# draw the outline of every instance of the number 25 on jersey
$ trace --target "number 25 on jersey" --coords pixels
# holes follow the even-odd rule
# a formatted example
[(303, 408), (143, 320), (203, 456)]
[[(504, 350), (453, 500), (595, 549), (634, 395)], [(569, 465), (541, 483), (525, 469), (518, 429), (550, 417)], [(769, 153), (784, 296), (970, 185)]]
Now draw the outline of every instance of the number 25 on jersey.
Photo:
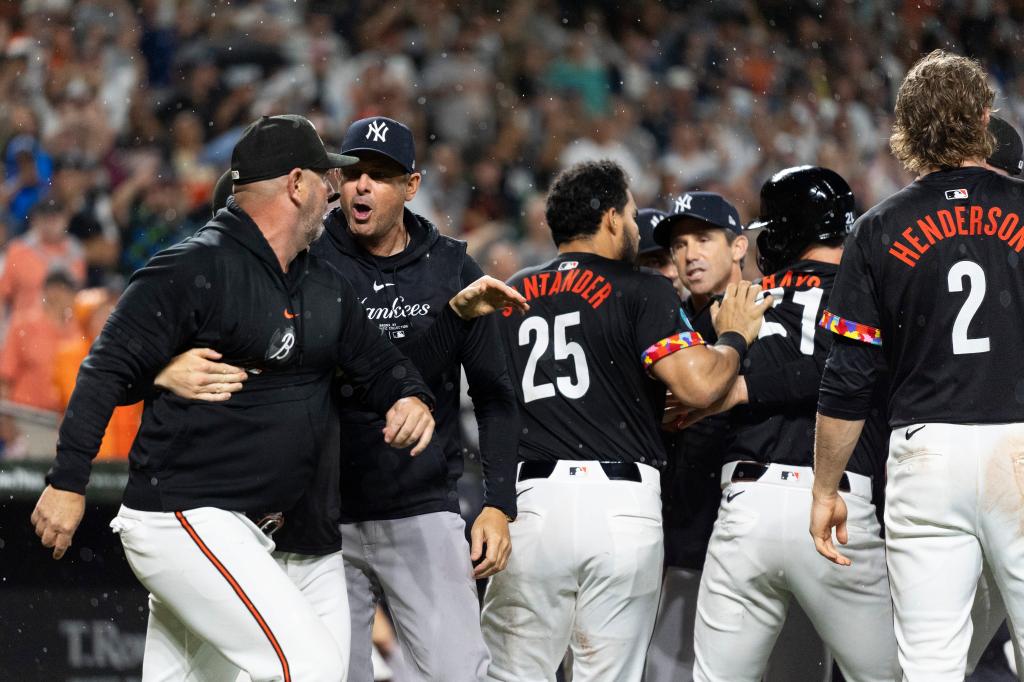
[[(528, 403), (535, 400), (554, 397), (556, 392), (569, 399), (579, 399), (585, 395), (590, 385), (589, 372), (585, 352), (578, 342), (566, 340), (566, 330), (580, 324), (580, 312), (570, 312), (555, 316), (553, 321), (554, 341), (550, 344), (551, 334), (549, 321), (542, 317), (532, 316), (525, 319), (521, 324), (518, 331), (518, 341), (520, 346), (532, 345), (521, 382), (524, 402)], [(554, 383), (536, 383), (537, 363), (547, 355), (549, 345), (553, 345), (553, 357), (555, 361), (571, 359), (573, 367), (572, 376), (557, 376)], [(561, 362), (557, 366), (565, 366)]]

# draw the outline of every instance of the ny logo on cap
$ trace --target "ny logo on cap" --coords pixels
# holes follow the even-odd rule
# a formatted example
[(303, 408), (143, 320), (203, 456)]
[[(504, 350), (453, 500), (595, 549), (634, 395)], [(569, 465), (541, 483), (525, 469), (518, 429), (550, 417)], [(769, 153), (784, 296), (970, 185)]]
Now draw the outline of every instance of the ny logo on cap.
[(665, 217), (656, 213), (651, 216), (650, 223), (651, 228), (656, 227)]
[(676, 199), (675, 204), (674, 212), (679, 213), (690, 210), (692, 202), (692, 198), (690, 194), (685, 194), (685, 195)]
[(370, 139), (371, 135), (373, 136), (373, 142), (386, 142), (386, 135), (389, 129), (384, 121), (374, 121), (369, 124), (365, 139)]

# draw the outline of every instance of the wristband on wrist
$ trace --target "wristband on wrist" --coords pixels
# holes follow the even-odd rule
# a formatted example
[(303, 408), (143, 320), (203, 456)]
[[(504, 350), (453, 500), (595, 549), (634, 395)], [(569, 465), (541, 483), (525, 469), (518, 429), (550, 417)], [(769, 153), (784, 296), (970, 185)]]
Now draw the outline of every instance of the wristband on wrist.
[(734, 331), (726, 331), (720, 335), (715, 345), (720, 346), (729, 347), (735, 350), (739, 356), (739, 361), (741, 365), (745, 357), (748, 349), (748, 345), (745, 338), (739, 333)]

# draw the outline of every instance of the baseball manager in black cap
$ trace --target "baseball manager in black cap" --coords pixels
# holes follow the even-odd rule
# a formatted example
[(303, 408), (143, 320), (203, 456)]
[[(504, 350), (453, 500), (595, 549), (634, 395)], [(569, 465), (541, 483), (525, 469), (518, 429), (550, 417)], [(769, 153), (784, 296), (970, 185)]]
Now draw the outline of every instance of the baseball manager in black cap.
[(304, 595), (269, 554), (275, 545), (263, 532), (280, 523), (280, 512), (294, 508), (310, 484), (333, 417), (329, 387), (337, 367), (364, 388), (363, 401), (384, 420), (383, 439), (392, 446), (420, 453), (431, 439), (433, 396), (416, 369), (367, 319), (349, 283), (334, 269), (308, 253), (308, 246), (320, 233), (330, 193), (327, 171), (353, 163), (353, 158), (327, 152), (311, 123), (301, 116), (274, 116), (259, 119), (245, 129), (232, 154), (233, 193), (224, 209), (191, 238), (160, 253), (135, 274), (81, 368), (57, 446), (57, 458), (32, 517), (37, 533), (58, 559), (66, 552), (84, 512), (84, 493), (93, 459), (111, 414), (133, 386), (144, 385), (177, 354), (194, 347), (214, 348), (228, 364), (248, 370), (245, 389), (223, 403), (196, 402), (161, 393), (148, 400), (129, 461), (130, 470), (121, 510), (111, 525), (120, 535), (130, 566), (151, 595), (143, 675), (185, 679), (186, 673), (207, 677), (196, 655), (204, 642), (253, 678), (334, 682), (344, 679), (348, 658)]
[(986, 161), (987, 165), (998, 171), (1011, 176), (1020, 176), (1024, 170), (1024, 143), (1019, 133), (1007, 120), (991, 114), (988, 129), (995, 139), (995, 149)]

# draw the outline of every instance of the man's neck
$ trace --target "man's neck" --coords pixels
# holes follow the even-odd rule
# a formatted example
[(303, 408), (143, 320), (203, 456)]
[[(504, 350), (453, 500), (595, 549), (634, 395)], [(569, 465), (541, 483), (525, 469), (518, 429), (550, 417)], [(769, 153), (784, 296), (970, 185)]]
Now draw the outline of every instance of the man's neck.
[(797, 259), (802, 260), (807, 260), (827, 263), (839, 265), (842, 255), (842, 247), (822, 245), (812, 245), (803, 250)]
[(405, 220), (401, 219), (378, 239), (357, 236), (356, 240), (362, 245), (364, 249), (374, 256), (381, 257), (389, 257), (400, 253), (407, 248), (411, 240), (410, 234), (404, 224)]
[(290, 264), (299, 252), (295, 245), (294, 225), (289, 226), (285, 217), (279, 212), (270, 207), (255, 205), (247, 201), (239, 201), (236, 197), (239, 207), (248, 214), (250, 218), (261, 232), (277, 259), (282, 271), (287, 273)]
[(690, 300), (695, 311), (699, 311), (705, 308), (711, 300), (711, 294), (698, 294), (691, 292), (690, 296)]
[[(984, 159), (971, 158), (962, 161), (956, 168), (979, 167), (983, 168), (987, 167)], [(918, 174), (917, 179), (923, 178), (925, 176), (938, 171), (943, 170), (943, 168), (938, 166), (928, 166), (921, 169)]]
[(610, 240), (591, 237), (592, 238), (578, 239), (561, 243), (558, 247), (558, 254), (569, 253), (589, 253), (604, 257), (609, 259), (616, 260), (621, 258), (621, 254)]

